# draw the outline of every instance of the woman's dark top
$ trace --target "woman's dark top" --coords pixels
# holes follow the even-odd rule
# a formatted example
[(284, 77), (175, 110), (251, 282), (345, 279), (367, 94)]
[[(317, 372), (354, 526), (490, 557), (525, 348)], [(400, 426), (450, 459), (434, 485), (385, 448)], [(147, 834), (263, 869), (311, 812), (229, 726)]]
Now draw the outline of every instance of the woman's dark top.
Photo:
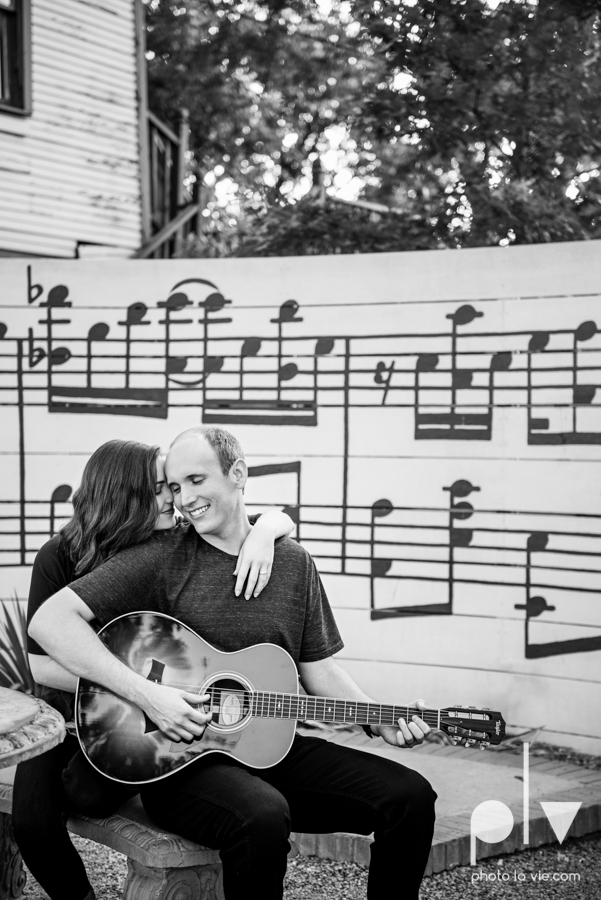
[[(37, 554), (33, 566), (28, 602), (27, 619), (28, 625), (36, 611), (51, 596), (75, 580), (75, 563), (68, 554), (65, 542), (59, 533), (44, 544)], [(41, 695), (43, 699), (60, 712), (67, 721), (73, 718), (74, 694), (47, 687), (41, 687)], [(48, 655), (28, 634), (27, 639), (27, 652), (33, 655)]]

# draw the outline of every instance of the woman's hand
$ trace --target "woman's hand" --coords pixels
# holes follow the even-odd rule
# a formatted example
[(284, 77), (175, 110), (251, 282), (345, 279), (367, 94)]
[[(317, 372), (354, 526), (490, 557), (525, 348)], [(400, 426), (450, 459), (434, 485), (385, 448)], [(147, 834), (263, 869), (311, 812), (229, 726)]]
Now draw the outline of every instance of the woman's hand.
[(245, 540), (240, 551), (234, 574), (237, 578), (235, 586), (235, 595), (239, 596), (242, 592), (246, 581), (244, 595), (247, 600), (253, 596), (257, 598), (269, 580), (274, 558), (274, 544), (276, 539), (290, 534), (295, 527), (291, 518), (286, 514), (279, 511), (268, 511), (260, 516)]

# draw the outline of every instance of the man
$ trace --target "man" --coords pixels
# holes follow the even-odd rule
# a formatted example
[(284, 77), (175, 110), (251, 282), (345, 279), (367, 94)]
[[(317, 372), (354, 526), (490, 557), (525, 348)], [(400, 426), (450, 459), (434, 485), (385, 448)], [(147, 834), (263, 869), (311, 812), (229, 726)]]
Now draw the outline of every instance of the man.
[[(187, 522), (177, 541), (163, 542), (160, 535), (117, 556), (98, 569), (54, 595), (36, 612), (29, 631), (52, 657), (79, 676), (98, 682), (138, 705), (173, 741), (200, 738), (211, 715), (192, 707), (199, 696), (150, 682), (128, 669), (103, 646), (87, 623), (95, 616), (103, 624), (122, 613), (147, 610), (169, 613), (226, 653), (269, 641), (284, 647), (297, 664), (306, 693), (370, 703), (370, 699), (331, 657), (343, 646), (313, 560), (295, 541), (285, 538), (277, 542), (271, 580), (258, 599), (241, 607), (233, 592), (232, 563), (250, 527), (243, 497), (248, 470), (238, 441), (224, 429), (200, 427), (188, 430), (174, 440), (165, 467), (175, 503)], [(297, 736), (285, 760), (267, 769), (253, 770), (221, 754), (209, 754), (141, 792), (146, 810), (160, 826), (220, 850), (224, 868), (224, 889), (227, 900), (248, 900), (249, 896), (278, 900), (282, 895), (290, 830), (314, 832), (347, 831), (374, 835), (368, 887), (369, 900), (383, 900), (396, 882), (403, 900), (416, 900), (432, 840), (435, 793), (419, 774), (387, 759), (314, 738)], [(428, 727), (418, 716), (398, 726), (371, 726), (371, 731), (396, 747), (422, 743)]]

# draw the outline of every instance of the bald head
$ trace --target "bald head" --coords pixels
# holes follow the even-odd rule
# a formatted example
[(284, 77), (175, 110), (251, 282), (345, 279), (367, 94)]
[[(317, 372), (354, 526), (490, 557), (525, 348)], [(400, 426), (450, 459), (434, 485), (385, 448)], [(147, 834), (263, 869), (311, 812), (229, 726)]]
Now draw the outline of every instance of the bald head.
[(222, 472), (227, 475), (236, 460), (245, 459), (243, 450), (236, 437), (226, 430), (215, 426), (196, 426), (181, 433), (174, 439), (170, 446), (170, 450), (183, 441), (206, 441), (214, 450)]

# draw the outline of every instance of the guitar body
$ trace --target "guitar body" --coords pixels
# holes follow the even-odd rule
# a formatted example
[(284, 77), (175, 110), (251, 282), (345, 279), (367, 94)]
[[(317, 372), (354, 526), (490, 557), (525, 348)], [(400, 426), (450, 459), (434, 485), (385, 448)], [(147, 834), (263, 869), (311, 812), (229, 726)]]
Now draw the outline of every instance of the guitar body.
[(266, 643), (228, 654), (217, 650), (182, 623), (164, 614), (144, 612), (120, 616), (101, 629), (98, 636), (112, 653), (131, 669), (149, 680), (198, 693), (199, 698), (213, 688), (219, 701), (213, 708), (213, 718), (200, 739), (191, 743), (174, 742), (160, 731), (138, 707), (96, 684), (80, 678), (76, 698), (76, 723), (79, 740), (86, 757), (97, 770), (115, 781), (136, 785), (157, 781), (208, 753), (221, 752), (251, 767), (266, 768), (280, 761), (289, 750), (294, 738), (296, 719), (287, 718), (253, 717), (244, 698), (251, 691), (274, 691), (298, 694), (298, 674), (293, 660), (285, 650), (273, 644)]
[(79, 679), (76, 697), (76, 723), (79, 740), (86, 757), (97, 770), (115, 781), (136, 786), (160, 780), (208, 753), (221, 752), (253, 768), (269, 768), (284, 758), (292, 744), (297, 720), (312, 719), (349, 724), (396, 724), (399, 718), (418, 714), (429, 726), (444, 731), (454, 742), (500, 744), (505, 734), (505, 723), (501, 713), (484, 708), (454, 706), (439, 710), (395, 706), (335, 698), (299, 695), (298, 675), (293, 659), (283, 648), (267, 642), (234, 652), (220, 652), (175, 618), (160, 613), (140, 612), (123, 615), (110, 622), (97, 634), (109, 650), (129, 668), (152, 682), (183, 689), (200, 697), (210, 695), (204, 707), (212, 716), (201, 738), (190, 743), (171, 741), (136, 705), (90, 681)]

